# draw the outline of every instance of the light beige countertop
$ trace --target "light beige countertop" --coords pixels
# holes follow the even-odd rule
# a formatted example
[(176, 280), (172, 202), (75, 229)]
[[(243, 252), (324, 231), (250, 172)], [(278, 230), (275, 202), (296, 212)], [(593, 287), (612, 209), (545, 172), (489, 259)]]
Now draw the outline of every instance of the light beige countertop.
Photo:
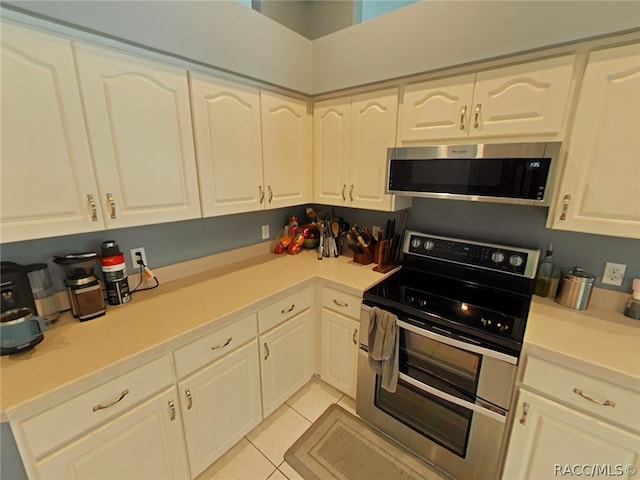
[(640, 391), (640, 321), (631, 319), (616, 310), (592, 304), (585, 310), (574, 310), (560, 305), (550, 298), (533, 296), (525, 335), (523, 352), (554, 361), (613, 382), (632, 387)]
[(267, 305), (271, 298), (314, 282), (337, 287), (344, 291), (361, 296), (363, 291), (387, 276), (372, 270), (375, 264), (365, 266), (354, 263), (347, 257), (317, 259), (316, 251), (305, 251), (296, 256), (267, 254), (241, 263), (241, 268), (236, 270), (231, 266), (162, 284), (155, 290), (135, 294), (130, 304), (107, 308), (107, 315), (81, 323), (66, 312), (46, 333), (43, 342), (30, 351), (0, 358), (0, 420), (5, 421), (15, 415), (22, 415), (25, 411), (45, 405), (55, 400), (93, 386), (109, 376), (120, 374), (148, 359), (152, 359), (209, 331), (213, 324)]

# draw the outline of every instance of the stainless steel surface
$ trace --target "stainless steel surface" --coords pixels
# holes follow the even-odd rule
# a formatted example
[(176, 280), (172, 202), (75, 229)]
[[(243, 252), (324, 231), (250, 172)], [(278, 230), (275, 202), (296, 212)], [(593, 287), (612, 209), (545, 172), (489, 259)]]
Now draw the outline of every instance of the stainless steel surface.
[(107, 193), (107, 200), (110, 206), (111, 212), (110, 216), (112, 219), (116, 219), (116, 210), (115, 201), (113, 196), (111, 193)]
[(92, 194), (87, 194), (87, 197), (91, 214), (91, 220), (95, 222), (96, 220), (97, 222), (97, 209), (95, 201)]
[(595, 279), (595, 275), (585, 272), (577, 266), (570, 271), (563, 274), (558, 285), (555, 300), (558, 304), (577, 310), (582, 310), (587, 309)]
[[(550, 204), (557, 175), (561, 142), (532, 142), (530, 143), (489, 144), (453, 145), (441, 145), (421, 147), (403, 147), (389, 148), (387, 158), (386, 185), (388, 189), (389, 182), (390, 159), (405, 160), (423, 160), (448, 158), (469, 159), (493, 158), (498, 159), (507, 158), (537, 158), (548, 157), (552, 159), (543, 199), (539, 200), (489, 196), (430, 192), (386, 191), (399, 196), (477, 201), (483, 202), (539, 206), (546, 206)], [(480, 113), (478, 104), (475, 114), (476, 120)]]
[(115, 405), (124, 399), (125, 396), (129, 394), (129, 390), (125, 388), (125, 390), (121, 392), (120, 396), (110, 402), (106, 404), (99, 404), (93, 407), (92, 408), (93, 412), (111, 407)]
[(613, 401), (607, 400), (600, 400), (593, 397), (584, 393), (583, 391), (575, 387), (572, 391), (581, 397), (593, 403), (604, 406), (615, 407), (616, 405), (617, 404)]
[(212, 346), (210, 350), (214, 350), (226, 347), (227, 346), (231, 343), (232, 339), (232, 337), (228, 337), (228, 338), (225, 343)]
[(0, 314), (0, 326), (4, 327), (19, 324), (29, 320), (33, 317), (33, 313), (30, 308), (22, 307), (5, 311)]

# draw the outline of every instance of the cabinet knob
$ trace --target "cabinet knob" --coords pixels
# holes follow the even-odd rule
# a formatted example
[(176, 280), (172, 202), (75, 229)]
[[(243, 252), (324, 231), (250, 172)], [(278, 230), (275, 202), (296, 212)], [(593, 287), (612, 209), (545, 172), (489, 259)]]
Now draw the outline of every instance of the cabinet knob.
[(97, 221), (97, 209), (95, 201), (92, 194), (87, 194), (87, 199), (89, 204), (89, 208), (91, 213), (91, 220), (95, 222)]
[(111, 216), (110, 214), (111, 219), (116, 219), (116, 210), (115, 201), (113, 196), (111, 193), (107, 193), (106, 195), (111, 211)]

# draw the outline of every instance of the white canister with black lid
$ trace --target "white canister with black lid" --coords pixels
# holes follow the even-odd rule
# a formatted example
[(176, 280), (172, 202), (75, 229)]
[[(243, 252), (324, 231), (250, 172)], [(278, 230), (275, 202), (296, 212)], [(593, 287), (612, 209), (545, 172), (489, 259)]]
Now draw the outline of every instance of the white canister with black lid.
[(562, 274), (558, 287), (555, 299), (558, 304), (577, 310), (582, 310), (587, 309), (595, 279), (595, 275), (585, 271), (579, 267), (575, 267), (569, 271)]

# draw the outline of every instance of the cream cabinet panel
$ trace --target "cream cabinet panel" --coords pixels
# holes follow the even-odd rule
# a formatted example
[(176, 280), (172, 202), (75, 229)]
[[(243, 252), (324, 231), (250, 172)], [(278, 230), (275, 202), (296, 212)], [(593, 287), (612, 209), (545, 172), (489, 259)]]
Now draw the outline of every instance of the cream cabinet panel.
[(299, 389), (308, 382), (313, 373), (314, 352), (313, 347), (313, 314), (312, 310), (308, 310), (259, 337), (261, 370), (263, 411), (264, 417), (267, 417)]
[(260, 382), (257, 341), (255, 340), (179, 383), (185, 433), (192, 476), (198, 475), (253, 428), (262, 421)]
[(398, 90), (394, 88), (387, 90), (352, 97), (351, 112), (351, 151), (349, 175), (349, 206), (377, 210), (390, 210), (393, 202), (393, 195), (385, 194), (386, 182), (387, 149), (395, 146), (396, 138), (398, 103)]
[(575, 56), (571, 55), (495, 69), (472, 74), (408, 85), (405, 89), (399, 132), (399, 145), (409, 145), (416, 142), (430, 143), (441, 140), (463, 139), (467, 137), (506, 137), (542, 135), (554, 138), (562, 132), (565, 123), (567, 106), (572, 84)]
[(472, 100), (475, 78), (475, 73), (452, 78), (448, 78), (407, 85), (404, 91), (401, 120), (399, 128), (400, 141), (408, 144), (413, 141), (427, 141), (431, 140), (461, 138), (467, 137), (469, 128), (469, 120), (471, 116)]
[(183, 69), (106, 49), (78, 43), (76, 47), (78, 70), (103, 210), (107, 227), (114, 228), (173, 221), (200, 217), (200, 207), (190, 112), (187, 74)]
[(190, 72), (191, 101), (194, 124), (198, 170), (203, 216), (213, 216), (259, 210), (263, 208), (264, 201), (261, 129), (260, 121), (260, 100), (259, 89), (227, 82), (200, 73)]
[(261, 91), (260, 96), (262, 127), (262, 152), (264, 176), (264, 185), (266, 189), (266, 208), (279, 208), (307, 203), (310, 199), (311, 152), (310, 125), (306, 102), (269, 92)]
[(594, 52), (590, 54), (580, 95), (561, 184), (557, 191), (556, 206), (550, 223), (553, 228), (589, 233), (634, 238), (640, 238), (640, 134), (640, 45), (635, 44)]
[(354, 399), (356, 392), (356, 383), (359, 321), (334, 312), (323, 307), (321, 311), (321, 328), (322, 332), (321, 343), (321, 376), (323, 380)]
[(173, 387), (138, 406), (37, 462), (35, 467), (40, 479), (98, 479), (110, 480), (115, 478), (158, 479), (186, 479), (190, 478), (175, 387)]
[[(503, 472), (503, 479), (532, 479), (551, 478), (560, 474), (556, 469), (571, 466), (575, 468), (595, 468), (600, 466), (621, 469), (627, 465), (638, 465), (640, 461), (640, 436), (596, 420), (589, 416), (524, 390), (520, 390), (519, 400), (515, 411), (514, 422)], [(602, 472), (597, 478), (608, 477), (616, 471), (611, 470), (609, 476)], [(573, 475), (587, 474), (580, 471)]]
[[(8, 242), (100, 230), (104, 229), (103, 217), (99, 210), (99, 198), (84, 121), (80, 96), (76, 79), (74, 60), (70, 42), (65, 39), (4, 23), (1, 26), (1, 84), (0, 107), (2, 111), (0, 164), (0, 221), (2, 242)], [(97, 206), (94, 214), (91, 207), (93, 202)]]
[(314, 110), (314, 200), (319, 203), (338, 206), (347, 204), (347, 186), (349, 182), (349, 169), (351, 126), (351, 104), (350, 97), (314, 103)]

